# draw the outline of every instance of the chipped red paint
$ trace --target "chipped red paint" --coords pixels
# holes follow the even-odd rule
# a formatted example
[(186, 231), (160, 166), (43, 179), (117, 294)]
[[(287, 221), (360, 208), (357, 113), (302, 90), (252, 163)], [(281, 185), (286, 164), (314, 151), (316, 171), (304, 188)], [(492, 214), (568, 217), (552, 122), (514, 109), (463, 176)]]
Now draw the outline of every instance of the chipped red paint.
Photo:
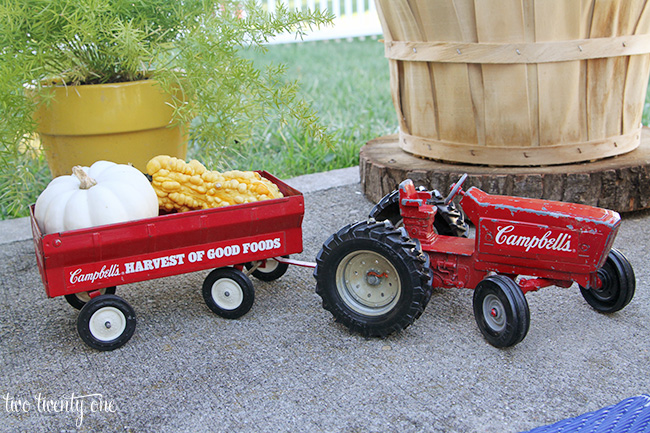
[(569, 287), (574, 281), (584, 287), (593, 287), (598, 284), (597, 271), (604, 264), (620, 225), (620, 215), (614, 211), (578, 204), (488, 194), (475, 187), (458, 191), (461, 196), (460, 205), (468, 219), (474, 224), (476, 230), (475, 239), (460, 238), (436, 234), (433, 225), (437, 208), (426, 203), (432, 198), (432, 192), (416, 190), (411, 181), (407, 180), (400, 185), (400, 210), (408, 235), (420, 241), (422, 248), (430, 257), (430, 266), (434, 274), (434, 286), (473, 288), (491, 272), (515, 276), (520, 275), (538, 277), (538, 281), (526, 280), (520, 286), (524, 292), (551, 285)]

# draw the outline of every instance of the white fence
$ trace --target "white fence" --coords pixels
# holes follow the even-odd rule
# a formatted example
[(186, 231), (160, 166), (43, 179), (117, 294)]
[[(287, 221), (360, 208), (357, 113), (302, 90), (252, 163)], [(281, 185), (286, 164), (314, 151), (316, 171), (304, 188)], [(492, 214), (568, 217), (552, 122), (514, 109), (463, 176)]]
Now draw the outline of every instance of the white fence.
[[(382, 31), (375, 5), (374, 0), (264, 0), (264, 5), (269, 12), (273, 12), (278, 4), (282, 4), (291, 10), (295, 9), (302, 10), (329, 10), (335, 17), (333, 25), (309, 31), (302, 41), (310, 41), (380, 35)], [(284, 43), (300, 41), (302, 39), (296, 39), (295, 35), (280, 35), (272, 42), (277, 43)]]

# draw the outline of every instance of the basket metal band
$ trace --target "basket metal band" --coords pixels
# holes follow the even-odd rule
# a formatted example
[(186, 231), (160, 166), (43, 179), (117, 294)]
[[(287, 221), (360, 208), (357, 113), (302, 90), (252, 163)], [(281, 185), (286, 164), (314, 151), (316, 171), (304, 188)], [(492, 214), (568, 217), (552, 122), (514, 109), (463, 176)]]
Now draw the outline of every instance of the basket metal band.
[(501, 64), (521, 64), (562, 62), (626, 56), (646, 54), (650, 53), (650, 34), (640, 34), (615, 37), (528, 43), (481, 43), (443, 42), (385, 41), (385, 57), (394, 60), (425, 62)]

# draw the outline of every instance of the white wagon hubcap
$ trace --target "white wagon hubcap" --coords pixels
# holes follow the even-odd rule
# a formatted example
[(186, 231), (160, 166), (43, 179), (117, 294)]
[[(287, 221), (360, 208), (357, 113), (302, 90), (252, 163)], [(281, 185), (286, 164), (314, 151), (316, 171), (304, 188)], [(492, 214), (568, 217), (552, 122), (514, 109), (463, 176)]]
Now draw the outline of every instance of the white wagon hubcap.
[(214, 283), (212, 287), (212, 297), (217, 306), (225, 310), (234, 310), (242, 304), (244, 295), (243, 291), (237, 282), (229, 278), (222, 278)]
[(117, 308), (113, 307), (104, 307), (97, 310), (92, 316), (89, 322), (89, 329), (94, 338), (101, 341), (111, 341), (116, 339), (123, 333), (126, 328), (127, 321), (123, 312)]
[[(85, 303), (90, 302), (91, 298), (88, 292), (79, 292), (74, 295), (82, 302)], [(104, 294), (106, 293), (106, 289), (100, 289), (98, 294)]]
[(264, 264), (260, 265), (258, 268), (259, 271), (265, 273), (270, 273), (274, 271), (278, 268), (279, 264), (279, 262), (273, 259), (267, 259)]

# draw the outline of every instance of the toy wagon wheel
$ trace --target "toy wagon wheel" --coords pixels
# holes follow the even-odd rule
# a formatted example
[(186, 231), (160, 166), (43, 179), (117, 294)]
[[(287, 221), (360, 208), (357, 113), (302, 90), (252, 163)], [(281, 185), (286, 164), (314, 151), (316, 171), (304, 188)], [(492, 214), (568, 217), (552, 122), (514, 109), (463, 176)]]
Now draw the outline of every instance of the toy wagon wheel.
[(600, 312), (607, 313), (612, 313), (620, 310), (626, 306), (634, 296), (636, 283), (635, 276), (632, 266), (624, 255), (616, 249), (611, 249), (604, 265), (597, 272), (601, 285), (599, 288), (592, 288), (588, 289), (580, 287), (581, 292), (585, 300), (595, 309)]
[(237, 269), (228, 267), (214, 269), (204, 280), (202, 289), (203, 297), (207, 305), (213, 312), (222, 317), (228, 319), (235, 319), (240, 317), (247, 313), (251, 308), (254, 302), (254, 287), (250, 279), (241, 271)]
[(104, 294), (90, 299), (80, 311), (77, 321), (77, 329), (81, 338), (88, 346), (101, 351), (108, 351), (116, 349), (127, 343), (134, 333), (136, 325), (136, 318), (135, 313), (131, 306), (120, 297), (110, 294)]
[[(442, 204), (443, 198), (439, 196), (439, 202), (438, 211), (434, 219), (434, 227), (437, 233), (443, 235), (461, 237), (467, 237), (469, 228), (464, 219), (463, 213), (455, 206), (453, 202), (446, 205)], [(397, 228), (404, 226), (399, 206), (399, 190), (395, 190), (386, 195), (374, 206), (368, 217), (380, 221), (388, 220)]]
[(389, 223), (360, 222), (344, 227), (326, 241), (316, 259), (317, 264), (314, 274), (317, 281), (316, 292), (321, 296), (324, 308), (332, 313), (335, 319), (353, 331), (368, 337), (385, 336), (408, 327), (421, 315), (431, 296), (431, 274), (428, 256), (422, 253), (416, 244)]
[[(278, 261), (273, 258), (265, 259), (262, 264), (255, 269), (252, 273), (253, 276), (262, 281), (270, 282), (275, 280), (283, 276), (287, 272), (289, 265), (286, 263), (282, 263)], [(254, 267), (254, 263), (247, 263), (246, 266), (247, 269), (251, 269)], [(290, 256), (282, 256), (287, 258)]]
[(473, 306), (476, 322), (480, 330), (488, 342), (496, 347), (508, 347), (513, 346), (522, 341), (528, 332), (530, 319), (529, 307), (523, 293), (519, 287), (512, 279), (502, 275), (493, 275), (485, 278), (476, 287), (473, 297)]
[[(87, 302), (91, 299), (88, 292), (81, 292), (65, 295), (64, 296), (69, 305), (78, 310), (81, 310)], [(116, 286), (112, 286), (99, 290), (100, 294), (115, 294), (116, 290)]]

